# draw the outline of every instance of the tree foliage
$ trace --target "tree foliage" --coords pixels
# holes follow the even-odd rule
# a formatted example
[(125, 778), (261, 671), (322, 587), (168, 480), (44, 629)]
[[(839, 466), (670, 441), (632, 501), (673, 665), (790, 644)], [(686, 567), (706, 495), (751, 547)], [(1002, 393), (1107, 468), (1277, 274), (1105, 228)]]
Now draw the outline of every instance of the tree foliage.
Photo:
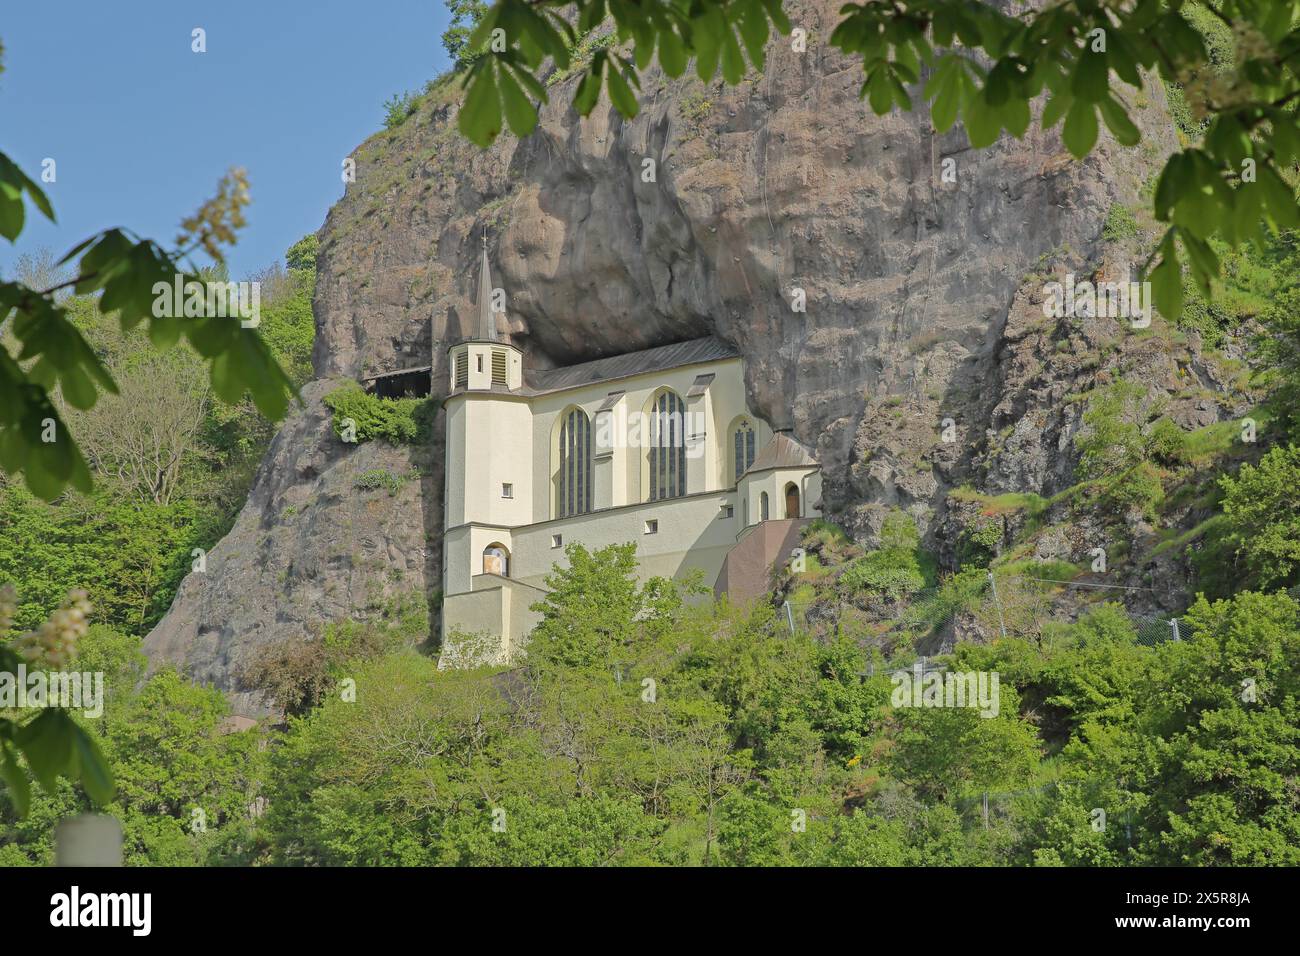
[(1219, 482), (1224, 494), (1222, 506), (1228, 529), (1225, 540), (1257, 587), (1293, 586), (1300, 578), (1300, 501), (1297, 497), (1297, 489), (1300, 485), (1300, 446), (1273, 447), (1256, 465), (1244, 464), (1236, 477), (1224, 475)]

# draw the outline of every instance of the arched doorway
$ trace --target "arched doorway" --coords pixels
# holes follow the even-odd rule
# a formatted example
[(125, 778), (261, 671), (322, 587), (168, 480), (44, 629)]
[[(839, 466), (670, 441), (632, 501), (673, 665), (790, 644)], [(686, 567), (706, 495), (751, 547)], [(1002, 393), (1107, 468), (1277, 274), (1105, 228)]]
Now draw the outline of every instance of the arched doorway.
[(509, 577), (509, 552), (501, 543), (492, 543), (484, 549), (482, 560), (482, 573), (499, 575), (503, 577)]
[(785, 516), (787, 519), (800, 517), (800, 495), (798, 487), (795, 483), (791, 482), (785, 486)]

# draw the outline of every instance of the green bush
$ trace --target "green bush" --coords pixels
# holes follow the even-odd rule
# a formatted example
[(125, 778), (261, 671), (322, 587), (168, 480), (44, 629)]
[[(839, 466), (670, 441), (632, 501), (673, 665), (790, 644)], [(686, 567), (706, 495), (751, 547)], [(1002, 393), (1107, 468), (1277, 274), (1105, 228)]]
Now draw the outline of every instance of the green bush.
[(880, 548), (870, 552), (847, 565), (837, 581), (840, 588), (849, 592), (876, 592), (895, 596), (920, 590), (926, 586), (926, 576), (921, 564), (919, 550), (919, 532), (913, 520), (903, 512), (894, 512), (886, 518), (880, 534)]
[(360, 490), (370, 490), (387, 489), (390, 495), (395, 495), (401, 488), (405, 479), (384, 469), (374, 469), (362, 473), (354, 479), (354, 487)]
[(1224, 493), (1223, 510), (1227, 520), (1226, 543), (1261, 587), (1294, 585), (1300, 575), (1300, 504), (1295, 490), (1300, 483), (1300, 446), (1274, 447), (1255, 466), (1244, 464), (1237, 477), (1225, 476), (1219, 480)]
[(1162, 417), (1151, 425), (1148, 435), (1148, 442), (1151, 453), (1160, 460), (1172, 464), (1182, 461), (1187, 442), (1185, 433), (1175, 422), (1166, 417)]
[(386, 129), (391, 130), (401, 125), (408, 118), (416, 112), (419, 102), (419, 95), (409, 92), (401, 94), (394, 94), (389, 100), (384, 103), (385, 115), (384, 123)]
[(958, 541), (958, 555), (961, 566), (986, 567), (997, 555), (1003, 539), (1003, 530), (1000, 521), (976, 518), (973, 522), (964, 528)]
[(802, 540), (805, 545), (817, 545), (828, 548), (838, 548), (851, 544), (850, 538), (845, 530), (838, 525), (823, 518), (817, 518), (804, 528), (802, 535)]
[(357, 384), (349, 384), (324, 396), (323, 401), (333, 412), (333, 430), (340, 439), (345, 437), (347, 419), (351, 419), (355, 426), (355, 439), (359, 442), (381, 438), (392, 444), (410, 444), (428, 439), (435, 408), (430, 400), (417, 398), (391, 399), (377, 397), (365, 391)]
[(1116, 202), (1110, 208), (1103, 225), (1102, 236), (1106, 241), (1118, 242), (1134, 238), (1138, 235), (1139, 229), (1136, 217), (1130, 208)]
[(1137, 507), (1150, 519), (1164, 498), (1162, 477), (1149, 458), (1157, 451), (1155, 439), (1167, 450), (1177, 441), (1164, 425), (1149, 435), (1143, 433), (1143, 424), (1147, 415), (1145, 386), (1121, 379), (1092, 393), (1083, 418), (1084, 428), (1074, 437), (1075, 446), (1080, 455), (1078, 473), (1084, 481), (1093, 482), (1092, 491), (1103, 503), (1123, 507)]

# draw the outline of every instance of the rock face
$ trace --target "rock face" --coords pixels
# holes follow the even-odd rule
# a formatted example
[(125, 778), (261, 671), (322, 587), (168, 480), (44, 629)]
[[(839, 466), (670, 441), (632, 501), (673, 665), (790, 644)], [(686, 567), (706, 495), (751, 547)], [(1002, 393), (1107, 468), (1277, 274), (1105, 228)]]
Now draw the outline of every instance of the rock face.
[[(322, 380), (310, 383), (303, 392), (304, 407), (281, 425), (233, 529), (204, 557), (204, 567), (186, 577), (168, 614), (144, 641), (151, 664), (176, 663), (196, 681), (228, 690), (236, 713), (259, 716), (267, 712), (262, 699), (242, 687), (238, 671), (260, 647), (303, 633), (325, 623), (372, 613), (395, 594), (436, 589), (441, 579), (436, 546), (425, 544), (441, 525), (441, 472), (433, 470), (428, 449), (396, 448), (379, 441), (350, 445), (337, 441), (330, 428), (331, 414), (319, 399), (339, 383)], [(372, 487), (376, 475), (390, 487)]]
[[(941, 525), (945, 492), (959, 483), (1050, 494), (1070, 477), (1066, 438), (1077, 423), (1061, 417), (1060, 399), (1080, 381), (1052, 375), (1026, 319), (1049, 271), (1088, 273), (1102, 265), (1101, 232), (1112, 204), (1130, 203), (1172, 138), (1158, 91), (1134, 98), (1148, 140), (1142, 149), (1122, 150), (1106, 138), (1084, 163), (1070, 160), (1056, 135), (1032, 128), (1026, 137), (973, 151), (960, 127), (936, 136), (924, 109), (876, 118), (858, 97), (862, 68), (827, 46), (840, 3), (819, 0), (786, 5), (792, 20), (811, 37), (805, 54), (774, 37), (766, 71), (733, 88), (645, 75), (639, 116), (626, 122), (603, 102), (585, 121), (568, 108), (577, 77), (553, 77), (537, 131), (522, 142), (508, 135), (482, 153), (455, 133), (455, 86), (436, 88), (403, 125), (377, 135), (356, 150), (357, 177), (322, 227), (316, 302), (315, 382), (306, 390), (306, 409), (283, 425), (232, 533), (209, 555), (206, 573), (192, 575), (145, 645), (154, 662), (178, 662), (199, 679), (233, 691), (237, 666), (257, 647), (300, 633), (315, 622), (353, 615), (401, 590), (435, 590), (440, 576), (441, 450), (342, 445), (332, 434), (320, 400), (331, 380), (432, 363), (435, 398), (446, 385), (446, 347), (471, 329), (479, 235), (488, 226), (494, 280), (508, 295), (507, 331), (536, 368), (564, 364), (715, 333), (744, 354), (751, 407), (776, 427), (790, 427), (824, 464), (826, 510), (858, 537), (870, 539), (886, 507), (908, 507), (933, 539)], [(421, 469), (394, 494), (356, 489), (356, 475), (379, 468), (403, 475)], [(938, 442), (943, 419), (952, 418), (958, 441)], [(986, 437), (1009, 428), (997, 454), (989, 454)], [(238, 706), (255, 711), (259, 702), (243, 693)]]

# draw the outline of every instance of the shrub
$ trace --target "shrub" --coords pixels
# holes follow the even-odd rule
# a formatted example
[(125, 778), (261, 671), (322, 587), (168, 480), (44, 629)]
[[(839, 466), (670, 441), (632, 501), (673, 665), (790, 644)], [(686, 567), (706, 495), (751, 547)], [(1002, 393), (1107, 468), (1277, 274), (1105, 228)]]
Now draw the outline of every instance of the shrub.
[(1219, 480), (1224, 493), (1223, 510), (1227, 520), (1226, 544), (1233, 549), (1260, 586), (1267, 587), (1295, 583), (1300, 565), (1300, 502), (1295, 490), (1300, 483), (1300, 446), (1274, 447), (1255, 466), (1243, 465), (1237, 477), (1225, 476)]
[(375, 469), (364, 472), (356, 477), (353, 483), (354, 487), (360, 490), (371, 490), (386, 489), (390, 495), (395, 495), (400, 489), (404, 482), (404, 478), (393, 474), (385, 469)]
[(958, 555), (961, 566), (986, 567), (997, 555), (1003, 539), (1003, 530), (1000, 521), (977, 518), (964, 528), (958, 541)]
[(1186, 446), (1186, 436), (1182, 429), (1173, 421), (1163, 416), (1151, 425), (1148, 435), (1148, 443), (1152, 454), (1160, 460), (1171, 464), (1181, 462)]
[(415, 113), (419, 103), (419, 96), (410, 92), (401, 94), (394, 94), (389, 100), (384, 103), (385, 115), (384, 123), (386, 129), (391, 130), (401, 125), (408, 118)]
[(344, 667), (380, 658), (427, 636), (427, 602), (399, 597), (382, 607), (380, 617), (362, 621), (345, 620), (331, 624), (311, 635), (298, 635), (281, 642), (261, 647), (236, 671), (241, 687), (264, 692), (284, 714), (300, 716), (318, 706), (344, 673)]
[[(1075, 437), (1075, 448), (1080, 453), (1079, 472), (1082, 479), (1093, 482), (1096, 494), (1105, 502), (1123, 507), (1136, 507), (1151, 518), (1164, 497), (1161, 475), (1148, 459), (1154, 448), (1153, 436), (1142, 433), (1142, 423), (1147, 413), (1145, 409), (1146, 389), (1140, 384), (1121, 379), (1092, 393), (1083, 419), (1084, 427)], [(1168, 449), (1175, 440), (1165, 425), (1153, 434)]]
[(925, 588), (926, 578), (919, 559), (918, 550), (920, 534), (913, 520), (903, 512), (894, 512), (886, 518), (880, 534), (880, 548), (852, 561), (839, 576), (838, 583), (841, 588), (850, 592), (875, 592), (888, 594), (894, 597)]
[(1138, 235), (1139, 229), (1135, 215), (1129, 208), (1116, 202), (1110, 207), (1103, 226), (1102, 234), (1104, 239), (1111, 242), (1119, 242), (1133, 238)]
[(850, 543), (849, 537), (846, 531), (838, 525), (823, 518), (817, 518), (810, 522), (803, 531), (802, 536), (804, 542), (810, 544), (816, 542), (826, 545), (842, 546)]
[(358, 442), (381, 438), (392, 444), (407, 444), (428, 440), (432, 416), (435, 410), (430, 400), (418, 398), (389, 399), (378, 397), (366, 392), (358, 384), (349, 384), (324, 396), (323, 401), (333, 412), (333, 426), (335, 434), (342, 439), (345, 435), (347, 419), (351, 419), (355, 428), (355, 438)]

